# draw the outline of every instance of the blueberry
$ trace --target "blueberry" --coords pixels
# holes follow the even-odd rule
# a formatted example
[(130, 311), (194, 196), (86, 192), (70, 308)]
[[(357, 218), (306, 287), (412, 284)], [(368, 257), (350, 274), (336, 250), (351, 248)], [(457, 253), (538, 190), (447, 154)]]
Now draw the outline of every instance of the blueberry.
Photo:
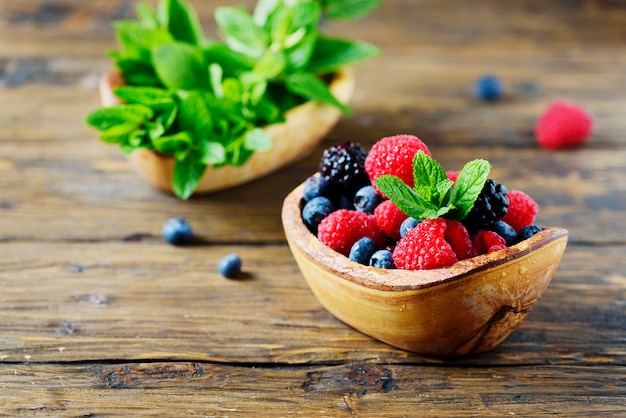
[(162, 227), (162, 237), (169, 243), (175, 245), (186, 245), (191, 243), (193, 236), (193, 232), (189, 223), (184, 218), (171, 218), (164, 223)]
[(408, 231), (412, 229), (419, 224), (418, 220), (412, 217), (408, 217), (410, 218), (405, 219), (401, 225), (400, 228), (400, 237), (404, 237)]
[(481, 100), (488, 101), (497, 101), (502, 97), (503, 93), (503, 88), (500, 79), (495, 76), (491, 75), (485, 75), (477, 80), (474, 87), (474, 92), (477, 98)]
[(533, 225), (523, 227), (517, 234), (516, 242), (520, 242), (525, 240), (531, 237), (537, 233), (541, 231), (541, 228), (537, 226)]
[(303, 197), (305, 201), (309, 201), (316, 197), (325, 196), (323, 197), (328, 197), (331, 187), (330, 181), (327, 178), (319, 176), (311, 176), (305, 180), (303, 188)]
[(388, 250), (377, 250), (372, 256), (369, 262), (370, 266), (378, 268), (390, 269), (394, 269), (396, 268), (395, 264), (393, 260), (392, 253)]
[(368, 237), (364, 237), (357, 241), (351, 248), (349, 256), (350, 260), (357, 262), (361, 264), (368, 265), (369, 260), (378, 248), (374, 240)]
[(319, 196), (314, 198), (307, 202), (302, 210), (302, 217), (304, 222), (312, 233), (317, 234), (317, 229), (321, 221), (332, 212), (334, 211), (334, 207), (332, 203), (328, 198)]
[(381, 201), (382, 199), (381, 197), (371, 185), (363, 187), (356, 192), (354, 199), (354, 207), (359, 211), (371, 214)]
[(242, 262), (240, 257), (236, 253), (232, 253), (225, 256), (220, 259), (217, 265), (218, 272), (224, 276), (228, 278), (237, 278), (241, 275)]
[(507, 223), (503, 221), (497, 221), (489, 225), (485, 228), (494, 232), (495, 232), (505, 240), (507, 246), (511, 246), (516, 242), (517, 234), (514, 228)]

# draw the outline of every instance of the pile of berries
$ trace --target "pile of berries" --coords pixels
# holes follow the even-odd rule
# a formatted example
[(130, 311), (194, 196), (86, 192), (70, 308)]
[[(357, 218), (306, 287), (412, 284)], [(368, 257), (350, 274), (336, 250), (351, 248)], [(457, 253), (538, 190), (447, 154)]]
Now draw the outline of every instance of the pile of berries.
[[(411, 135), (399, 135), (384, 138), (377, 142), (368, 153), (358, 144), (350, 142), (335, 146), (325, 151), (319, 167), (320, 174), (309, 177), (304, 184), (301, 216), (307, 227), (325, 245), (359, 263), (380, 268), (397, 268), (411, 270), (447, 267), (461, 260), (503, 249), (530, 237), (541, 230), (534, 222), (539, 208), (535, 201), (522, 191), (511, 190), (491, 179), (486, 180), (471, 209), (463, 219), (449, 219), (444, 216), (432, 219), (416, 219), (406, 214), (376, 187), (375, 180), (382, 176), (391, 175), (398, 177), (409, 187), (414, 187), (413, 160), (419, 150), (431, 157), (430, 149), (418, 138)], [(446, 175), (453, 187), (458, 173), (449, 171)]]

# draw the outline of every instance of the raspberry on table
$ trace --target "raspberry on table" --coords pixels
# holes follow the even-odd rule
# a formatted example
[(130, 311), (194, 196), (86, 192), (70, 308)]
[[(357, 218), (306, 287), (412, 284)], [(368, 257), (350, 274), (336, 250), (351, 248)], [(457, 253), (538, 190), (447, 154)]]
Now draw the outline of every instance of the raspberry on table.
[(517, 233), (524, 227), (533, 224), (540, 207), (530, 196), (523, 192), (518, 190), (512, 190), (507, 193), (509, 204), (506, 215), (503, 216), (501, 220), (509, 224)]
[(334, 250), (348, 257), (352, 245), (363, 237), (370, 237), (377, 243), (379, 247), (383, 247), (387, 241), (387, 237), (377, 224), (374, 216), (355, 210), (340, 209), (330, 214), (322, 220), (318, 227), (318, 239), (323, 243)]
[(410, 270), (442, 268), (450, 266), (458, 261), (457, 257), (452, 247), (445, 239), (445, 233), (447, 226), (446, 220), (442, 218), (424, 220), (414, 228), (409, 231), (397, 244), (394, 250), (393, 255), (394, 262), (397, 268)]
[(470, 232), (475, 232), (487, 225), (506, 215), (509, 204), (509, 200), (507, 196), (508, 192), (507, 188), (503, 185), (492, 179), (488, 179), (485, 184), (481, 192), (475, 202), (473, 207), (463, 221), (463, 223)]
[(374, 215), (379, 226), (389, 237), (395, 241), (400, 240), (400, 230), (401, 226), (408, 217), (409, 216), (404, 213), (390, 200), (385, 200), (376, 207), (374, 211)]
[(593, 129), (593, 118), (582, 107), (573, 102), (563, 100), (559, 100), (551, 104), (538, 119), (535, 129), (535, 139), (540, 146), (547, 149), (553, 149), (570, 148), (578, 146), (585, 142), (591, 134)]
[(338, 193), (345, 192), (351, 196), (362, 187), (369, 184), (368, 176), (365, 170), (364, 165), (367, 153), (360, 145), (350, 141), (335, 145), (324, 150), (320, 163), (319, 170), (321, 176), (327, 178)]
[(371, 182), (375, 187), (374, 182), (378, 177), (388, 174), (396, 176), (413, 188), (414, 180), (412, 162), (417, 152), (421, 150), (430, 157), (431, 154), (426, 144), (416, 137), (411, 135), (397, 135), (383, 138), (374, 144), (365, 160), (365, 169)]

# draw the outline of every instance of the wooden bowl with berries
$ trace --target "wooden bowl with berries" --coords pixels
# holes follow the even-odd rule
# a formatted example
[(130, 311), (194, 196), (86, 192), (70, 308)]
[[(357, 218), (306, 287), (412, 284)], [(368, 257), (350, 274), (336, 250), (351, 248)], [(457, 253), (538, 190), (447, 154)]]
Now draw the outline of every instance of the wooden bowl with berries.
[(534, 224), (538, 207), (531, 197), (520, 191), (511, 190), (489, 178), (490, 164), (483, 160), (470, 161), (459, 173), (448, 173), (433, 159), (426, 145), (416, 137), (407, 134), (380, 139), (367, 154), (359, 145), (352, 143), (337, 145), (325, 150), (319, 171), (285, 197), (282, 212), (282, 221), (289, 246), (304, 277), (320, 303), (339, 320), (372, 337), (399, 348), (426, 355), (457, 356), (492, 351), (517, 329), (546, 289), (558, 266), (567, 244), (568, 232), (561, 228), (540, 228)]

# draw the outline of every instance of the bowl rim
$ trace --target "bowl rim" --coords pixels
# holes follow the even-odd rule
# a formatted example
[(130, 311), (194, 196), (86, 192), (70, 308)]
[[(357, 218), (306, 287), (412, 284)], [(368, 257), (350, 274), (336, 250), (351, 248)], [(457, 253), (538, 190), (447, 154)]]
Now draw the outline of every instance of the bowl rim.
[(335, 251), (321, 242), (315, 235), (311, 233), (302, 220), (300, 213), (304, 182), (290, 192), (284, 199), (281, 216), (285, 234), (292, 251), (297, 250), (321, 268), (338, 277), (358, 285), (377, 290), (399, 291), (423, 289), (462, 279), (484, 270), (490, 269), (526, 255), (539, 248), (559, 240), (567, 240), (568, 232), (565, 228), (548, 227), (526, 240), (502, 250), (460, 261), (449, 267), (426, 270), (383, 269), (362, 265)]

